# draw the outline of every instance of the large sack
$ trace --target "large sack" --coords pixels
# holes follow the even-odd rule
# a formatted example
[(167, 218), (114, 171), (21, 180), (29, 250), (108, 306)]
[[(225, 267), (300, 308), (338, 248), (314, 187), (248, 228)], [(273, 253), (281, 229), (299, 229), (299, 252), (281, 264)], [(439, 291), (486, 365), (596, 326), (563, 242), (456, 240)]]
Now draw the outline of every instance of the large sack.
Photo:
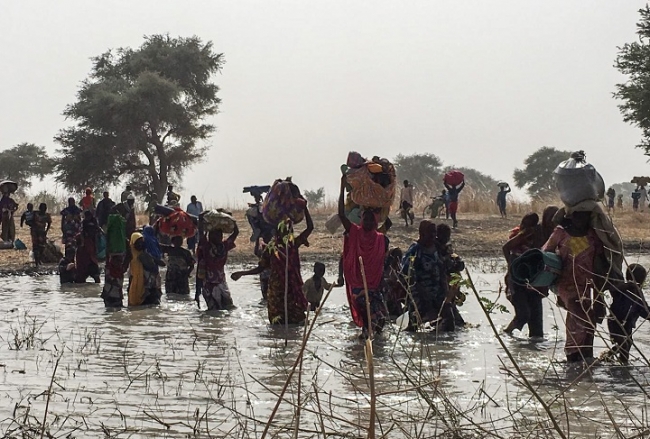
[(205, 226), (206, 231), (220, 230), (224, 233), (229, 234), (233, 232), (235, 224), (235, 220), (229, 213), (218, 210), (212, 210), (203, 214), (203, 219)]
[[(394, 201), (396, 190), (396, 173), (393, 165), (387, 162), (382, 166), (384, 166), (382, 174), (370, 172), (367, 164), (358, 168), (352, 168), (347, 171), (347, 182), (351, 188), (350, 194), (353, 202), (359, 206), (375, 208), (390, 208)], [(383, 183), (378, 181), (378, 176), (383, 177), (385, 181)]]
[(590, 200), (599, 201), (603, 199), (605, 194), (605, 184), (602, 177), (591, 164), (587, 163), (585, 155), (583, 151), (579, 151), (571, 154), (570, 158), (559, 165), (554, 172), (555, 183), (563, 203), (568, 206), (574, 206), (583, 201)]
[(111, 214), (108, 218), (106, 227), (107, 245), (106, 251), (108, 256), (119, 254), (125, 254), (126, 250), (126, 220), (120, 214)]
[(443, 181), (444, 183), (450, 186), (457, 186), (461, 184), (464, 180), (464, 175), (461, 171), (455, 170), (451, 170), (444, 174)]
[(538, 249), (530, 249), (514, 260), (511, 265), (511, 270), (512, 280), (516, 283), (522, 285), (530, 285), (534, 287), (549, 287), (553, 285), (562, 272), (562, 260), (557, 254), (550, 252), (544, 252)]
[(306, 206), (306, 202), (302, 197), (299, 189), (290, 179), (284, 180), (277, 179), (274, 183), (265, 198), (262, 207), (262, 214), (265, 221), (274, 226), (287, 219), (291, 220), (294, 224), (298, 223), (304, 219), (304, 211)]

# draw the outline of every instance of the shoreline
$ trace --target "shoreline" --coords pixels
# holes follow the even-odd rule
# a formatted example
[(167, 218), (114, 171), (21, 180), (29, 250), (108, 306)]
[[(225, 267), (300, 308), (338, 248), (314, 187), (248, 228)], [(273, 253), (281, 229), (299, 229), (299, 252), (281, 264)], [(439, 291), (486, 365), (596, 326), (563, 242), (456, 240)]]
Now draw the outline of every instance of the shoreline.
[[(502, 258), (501, 246), (506, 242), (510, 230), (519, 224), (519, 216), (505, 219), (493, 214), (461, 213), (459, 215), (459, 228), (452, 233), (452, 241), (455, 252), (465, 259), (480, 258)], [(309, 239), (309, 246), (301, 248), (301, 259), (304, 265), (319, 261), (329, 263), (336, 262), (342, 250), (343, 240), (341, 232), (331, 235), (323, 225), (333, 213), (333, 209), (314, 209), (312, 213), (315, 229)], [(625, 253), (643, 254), (650, 253), (650, 215), (636, 212), (622, 212), (612, 218), (623, 239)], [(36, 268), (29, 260), (29, 250), (0, 250), (0, 277), (19, 276), (36, 276), (57, 274), (57, 264), (45, 264)], [(237, 247), (229, 253), (228, 263), (235, 265), (255, 265), (258, 260), (253, 253), (253, 245), (250, 241), (251, 229), (244, 215), (244, 211), (236, 211), (234, 215), (240, 227), (240, 234), (236, 242)], [(405, 251), (418, 237), (417, 225), (422, 218), (416, 218), (414, 226), (405, 227), (399, 219), (394, 219), (394, 223), (388, 234), (391, 247), (399, 247)], [(31, 241), (28, 228), (17, 228), (17, 235), (30, 249)], [(50, 238), (58, 237), (60, 218), (54, 218)], [(450, 225), (450, 220), (440, 219), (432, 219), (436, 223), (446, 223)], [(143, 216), (138, 216), (138, 224), (143, 224), (147, 219)], [(297, 234), (304, 228), (304, 224), (297, 224), (296, 229)], [(60, 244), (60, 239), (56, 239), (55, 243)], [(99, 267), (103, 269), (103, 262)]]

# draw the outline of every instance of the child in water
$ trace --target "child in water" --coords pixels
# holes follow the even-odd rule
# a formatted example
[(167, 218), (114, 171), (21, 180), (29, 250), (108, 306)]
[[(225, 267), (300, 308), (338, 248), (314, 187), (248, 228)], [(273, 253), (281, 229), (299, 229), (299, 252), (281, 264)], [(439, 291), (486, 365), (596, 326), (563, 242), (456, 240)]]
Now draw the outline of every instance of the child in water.
[(330, 288), (341, 286), (339, 283), (333, 284), (328, 283), (324, 278), (325, 270), (325, 265), (319, 261), (314, 264), (314, 275), (305, 281), (302, 288), (308, 302), (309, 302), (311, 311), (316, 311), (320, 305), (325, 289), (329, 290)]
[(647, 274), (646, 268), (638, 264), (632, 264), (627, 268), (626, 278), (627, 282), (623, 284), (618, 288), (612, 288), (611, 291), (613, 301), (610, 307), (610, 314), (608, 318), (608, 327), (612, 344), (612, 353), (617, 354), (622, 364), (627, 364), (629, 360), (629, 355), (630, 349), (633, 343), (632, 336), (636, 323), (639, 318), (648, 319), (650, 316), (650, 312), (642, 291), (642, 285), (644, 284)]
[(58, 268), (59, 275), (61, 284), (74, 283), (76, 275), (75, 256), (75, 249), (71, 247), (65, 248), (65, 254), (63, 258), (59, 261)]

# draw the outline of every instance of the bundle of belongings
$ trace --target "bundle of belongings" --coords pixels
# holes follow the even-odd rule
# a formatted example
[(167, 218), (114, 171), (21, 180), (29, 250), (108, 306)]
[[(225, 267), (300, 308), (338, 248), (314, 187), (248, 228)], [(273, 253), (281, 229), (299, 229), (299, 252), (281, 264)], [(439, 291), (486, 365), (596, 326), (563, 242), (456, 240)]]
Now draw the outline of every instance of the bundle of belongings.
[(205, 231), (209, 232), (215, 230), (221, 230), (225, 234), (231, 234), (234, 230), (235, 224), (235, 220), (233, 217), (231, 212), (228, 212), (223, 209), (218, 209), (214, 210), (208, 211), (202, 214)]
[(587, 163), (584, 151), (578, 151), (572, 153), (569, 159), (561, 163), (554, 171), (555, 182), (564, 206), (558, 211), (553, 220), (555, 224), (561, 224), (565, 217), (569, 217), (574, 212), (591, 212), (591, 226), (604, 245), (605, 255), (609, 266), (605, 269), (608, 279), (622, 279), (623, 247), (621, 238), (614, 226), (611, 219), (602, 208), (602, 203), (605, 193), (605, 184), (602, 177), (591, 164)]
[(265, 221), (275, 227), (285, 220), (290, 220), (294, 225), (300, 222), (304, 219), (305, 213), (306, 202), (301, 194), (300, 189), (292, 181), (290, 176), (284, 180), (278, 179), (274, 182), (267, 194), (262, 205), (262, 214)]
[[(341, 168), (346, 176), (347, 186), (347, 194), (345, 208), (347, 218), (353, 223), (358, 225), (361, 221), (362, 211), (371, 209), (377, 213), (379, 225), (386, 221), (395, 198), (396, 192), (396, 172), (392, 163), (384, 158), (380, 158), (376, 156), (369, 160), (361, 156), (358, 152), (353, 151), (348, 154), (347, 162)], [(326, 223), (326, 227), (333, 235), (340, 226), (338, 214), (333, 214)]]

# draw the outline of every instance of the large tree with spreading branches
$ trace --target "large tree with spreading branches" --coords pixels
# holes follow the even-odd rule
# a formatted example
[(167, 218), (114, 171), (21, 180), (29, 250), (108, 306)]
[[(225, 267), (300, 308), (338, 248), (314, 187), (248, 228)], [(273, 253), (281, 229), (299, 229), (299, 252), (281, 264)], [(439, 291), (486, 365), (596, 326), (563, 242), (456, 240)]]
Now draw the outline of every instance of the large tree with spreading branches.
[(204, 43), (197, 37), (173, 38), (168, 35), (151, 35), (138, 49), (124, 48), (108, 51), (92, 59), (93, 65), (90, 75), (81, 85), (76, 102), (67, 106), (63, 114), (75, 124), (59, 132), (55, 139), (61, 147), (56, 167), (58, 181), (69, 189), (76, 190), (88, 185), (96, 187), (113, 184), (121, 180), (140, 190), (152, 190), (161, 195), (169, 183), (179, 181), (189, 166), (199, 161), (205, 156), (207, 149), (204, 142), (216, 128), (205, 119), (217, 113), (220, 100), (217, 96), (219, 88), (212, 81), (213, 75), (220, 71), (224, 62), (223, 54), (215, 53), (211, 42)]

